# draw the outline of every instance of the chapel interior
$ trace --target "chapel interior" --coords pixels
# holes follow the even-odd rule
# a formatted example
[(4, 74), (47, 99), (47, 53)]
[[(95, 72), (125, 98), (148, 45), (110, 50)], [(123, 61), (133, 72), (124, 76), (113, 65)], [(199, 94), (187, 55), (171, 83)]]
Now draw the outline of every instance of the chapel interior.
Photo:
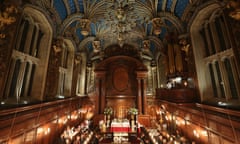
[(0, 144), (7, 144), (158, 144), (240, 144), (240, 0), (234, 0), (0, 0)]

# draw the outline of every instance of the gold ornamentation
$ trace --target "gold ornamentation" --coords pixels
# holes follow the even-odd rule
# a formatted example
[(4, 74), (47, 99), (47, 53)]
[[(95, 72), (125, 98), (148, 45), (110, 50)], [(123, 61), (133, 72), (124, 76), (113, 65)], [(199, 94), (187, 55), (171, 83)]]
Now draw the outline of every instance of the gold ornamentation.
[(83, 36), (87, 36), (89, 34), (90, 30), (90, 25), (91, 21), (88, 19), (80, 19), (78, 25), (81, 29), (81, 33)]
[(228, 1), (227, 2), (227, 8), (231, 10), (230, 11), (228, 15), (232, 18), (236, 20), (240, 20), (240, 1), (232, 0)]
[(62, 51), (62, 49), (63, 39), (60, 38), (58, 39), (53, 43), (52, 47), (55, 55), (56, 55)]
[(80, 64), (81, 64), (82, 59), (80, 55), (76, 55), (74, 61), (75, 65)]
[(190, 44), (188, 44), (186, 39), (181, 39), (179, 42), (179, 43), (182, 47), (181, 46), (181, 50), (185, 52), (186, 57), (185, 58), (186, 61), (188, 61), (189, 57)]
[(136, 26), (136, 21), (137, 21), (139, 17), (136, 10), (133, 6), (135, 4), (135, 0), (109, 0), (109, 2), (107, 6), (107, 13), (105, 14), (106, 22), (107, 20), (107, 25), (109, 25), (113, 34), (117, 37), (118, 44), (122, 47), (124, 44), (125, 40), (127, 40), (127, 37), (130, 31), (132, 31)]
[(150, 48), (150, 40), (146, 40), (148, 39), (144, 40), (143, 41), (143, 49), (145, 50), (149, 50)]
[[(16, 21), (16, 18), (14, 16), (10, 16), (13, 14), (18, 12), (16, 7), (12, 5), (8, 6), (7, 6), (4, 11), (0, 11), (0, 30), (4, 29), (5, 26), (10, 25)], [(5, 34), (2, 34), (1, 32), (1, 38), (5, 38)]]
[(95, 40), (92, 42), (93, 50), (95, 53), (99, 52), (101, 48), (101, 44), (99, 40)]
[(62, 48), (60, 46), (54, 45), (53, 44), (53, 49), (55, 54), (56, 54), (62, 51)]
[(157, 17), (155, 18), (153, 18), (152, 21), (153, 26), (154, 30), (154, 34), (157, 35), (159, 35), (161, 32), (161, 28), (163, 24), (163, 22), (161, 18)]
[(0, 34), (0, 39), (3, 39), (7, 36), (5, 34), (1, 33)]

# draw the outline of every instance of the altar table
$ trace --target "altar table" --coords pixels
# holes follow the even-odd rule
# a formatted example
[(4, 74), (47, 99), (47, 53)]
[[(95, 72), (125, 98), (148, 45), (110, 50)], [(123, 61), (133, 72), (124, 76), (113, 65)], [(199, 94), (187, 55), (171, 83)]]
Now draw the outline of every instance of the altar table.
[(113, 120), (111, 124), (111, 132), (129, 132), (130, 130), (130, 124), (128, 120), (120, 120), (122, 121), (117, 120)]

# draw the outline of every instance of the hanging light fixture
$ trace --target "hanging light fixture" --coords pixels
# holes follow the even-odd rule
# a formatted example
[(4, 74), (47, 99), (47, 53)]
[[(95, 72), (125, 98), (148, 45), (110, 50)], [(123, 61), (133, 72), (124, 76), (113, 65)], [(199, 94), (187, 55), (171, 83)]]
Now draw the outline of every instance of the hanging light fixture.
[(138, 18), (137, 13), (132, 5), (135, 4), (135, 0), (109, 0), (108, 3), (108, 5), (107, 12), (105, 16), (108, 26), (109, 24), (112, 32), (115, 36), (116, 34), (119, 45), (123, 45), (123, 44), (126, 39), (126, 35), (135, 27), (136, 27), (136, 22)]

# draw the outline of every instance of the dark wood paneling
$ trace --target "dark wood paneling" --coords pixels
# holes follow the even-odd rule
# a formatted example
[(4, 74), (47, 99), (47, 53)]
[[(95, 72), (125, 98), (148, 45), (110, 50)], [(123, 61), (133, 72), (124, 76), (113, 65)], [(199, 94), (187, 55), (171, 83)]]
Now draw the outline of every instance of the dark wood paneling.
[(127, 113), (129, 108), (134, 107), (135, 107), (135, 103), (136, 103), (135, 99), (123, 98), (114, 99), (116, 98), (112, 99), (108, 99), (107, 102), (107, 106), (112, 107), (114, 111), (113, 117), (118, 118), (126, 118), (128, 117), (128, 113)]
[[(179, 117), (188, 121), (189, 125), (182, 127), (182, 131), (188, 136), (197, 142), (202, 143), (208, 143), (212, 144), (219, 143), (240, 143), (239, 137), (240, 131), (240, 112), (238, 111), (227, 109), (201, 104), (185, 104), (173, 103), (166, 101), (160, 101), (160, 105), (164, 105), (167, 111), (168, 111)], [(205, 136), (201, 136), (198, 138), (194, 136), (193, 135), (193, 131), (196, 130), (198, 131), (199, 129), (204, 130), (207, 132), (209, 137)]]
[[(108, 102), (108, 101), (112, 101), (114, 100), (110, 100), (114, 98), (119, 99), (123, 99), (123, 97), (129, 99), (133, 96), (134, 96), (136, 100), (138, 96), (139, 97), (138, 101), (133, 100), (135, 101), (130, 100), (131, 102), (132, 102), (131, 107), (136, 107), (138, 108), (140, 112), (142, 112), (140, 108), (144, 107), (145, 100), (144, 97), (145, 91), (145, 87), (141, 86), (140, 84), (141, 84), (138, 79), (141, 78), (137, 75), (140, 74), (144, 74), (144, 78), (146, 78), (147, 69), (145, 65), (140, 61), (137, 59), (131, 57), (125, 56), (115, 56), (110, 58), (106, 59), (98, 64), (95, 68), (95, 72), (97, 80), (96, 85), (97, 92), (97, 96), (99, 100), (97, 106), (97, 110), (101, 115), (103, 112), (105, 107), (110, 106), (112, 102)], [(116, 111), (120, 108), (115, 108), (115, 106), (113, 106)], [(125, 102), (128, 102), (129, 100), (125, 100)], [(141, 107), (138, 106), (140, 105)]]
[(184, 103), (197, 102), (197, 98), (195, 92), (195, 90), (193, 89), (183, 89), (185, 88), (181, 89), (163, 89), (159, 88), (161, 89), (156, 89), (156, 94), (157, 98), (161, 99), (162, 100), (166, 100), (171, 102), (180, 103)]
[(84, 98), (78, 97), (74, 98), (60, 100), (39, 104), (28, 106), (9, 109), (0, 111), (0, 129), (1, 127), (0, 134), (0, 143), (4, 142), (3, 141), (15, 143), (40, 143), (38, 144), (47, 143), (54, 143), (55, 138), (57, 138), (63, 129), (67, 125), (75, 125), (79, 123), (83, 118), (82, 116), (75, 120), (69, 120), (64, 125), (61, 123), (55, 123), (63, 117), (67, 118), (68, 115), (76, 112), (80, 108), (79, 106), (84, 102)]
[(142, 125), (146, 127), (150, 127), (151, 125), (150, 120), (150, 116), (148, 115), (138, 115), (138, 122)]

